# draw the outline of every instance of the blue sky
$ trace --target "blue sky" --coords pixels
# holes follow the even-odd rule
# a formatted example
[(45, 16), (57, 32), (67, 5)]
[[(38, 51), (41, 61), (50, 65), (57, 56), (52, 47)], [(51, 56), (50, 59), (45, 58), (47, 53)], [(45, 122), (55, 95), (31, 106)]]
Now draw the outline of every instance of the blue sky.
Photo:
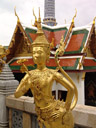
[[(9, 45), (13, 33), (16, 25), (17, 19), (14, 13), (14, 7), (16, 6), (17, 13), (19, 17), (21, 22), (24, 23), (31, 25), (31, 19), (34, 24), (34, 19), (32, 11), (33, 7), (34, 7), (35, 12), (38, 17), (38, 7), (40, 7), (41, 11), (41, 17), (43, 20), (44, 14), (44, 0), (0, 0), (0, 35), (0, 44), (5, 45)], [(89, 24), (93, 19), (96, 15), (96, 0), (72, 0), (68, 1), (64, 0), (55, 0), (55, 16), (58, 24), (64, 24), (66, 19), (67, 24), (68, 23), (71, 22), (73, 15), (74, 17), (75, 11), (75, 7), (77, 10), (77, 16), (75, 20), (75, 26), (83, 26)]]

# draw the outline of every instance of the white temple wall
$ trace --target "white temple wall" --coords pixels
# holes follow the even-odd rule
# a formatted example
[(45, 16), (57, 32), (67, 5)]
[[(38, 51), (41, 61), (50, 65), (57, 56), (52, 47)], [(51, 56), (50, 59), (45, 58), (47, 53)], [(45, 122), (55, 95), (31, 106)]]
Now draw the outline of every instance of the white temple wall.
[[(71, 77), (75, 84), (77, 88), (78, 92), (78, 104), (80, 104), (84, 105), (85, 103), (85, 98), (84, 94), (85, 96), (84, 87), (84, 79), (82, 79), (82, 77), (83, 73), (69, 73), (67, 74)], [(66, 87), (65, 89), (61, 84), (54, 82), (52, 90), (54, 91), (55, 89), (56, 93), (56, 99), (58, 99), (58, 90), (62, 90), (66, 91)]]

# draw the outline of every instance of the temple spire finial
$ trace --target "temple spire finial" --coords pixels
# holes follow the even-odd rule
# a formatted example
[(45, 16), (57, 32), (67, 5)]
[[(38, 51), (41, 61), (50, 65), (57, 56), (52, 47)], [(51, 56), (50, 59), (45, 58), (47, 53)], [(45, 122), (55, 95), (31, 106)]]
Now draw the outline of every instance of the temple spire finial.
[(17, 16), (17, 23), (20, 23), (20, 20), (16, 12), (16, 5), (14, 8), (15, 16)]
[(35, 22), (33, 26), (37, 27), (37, 18), (34, 12), (34, 7), (33, 10), (33, 15), (35, 18)]
[(72, 20), (73, 24), (74, 22), (74, 20), (77, 15), (77, 9), (75, 7), (75, 14)]

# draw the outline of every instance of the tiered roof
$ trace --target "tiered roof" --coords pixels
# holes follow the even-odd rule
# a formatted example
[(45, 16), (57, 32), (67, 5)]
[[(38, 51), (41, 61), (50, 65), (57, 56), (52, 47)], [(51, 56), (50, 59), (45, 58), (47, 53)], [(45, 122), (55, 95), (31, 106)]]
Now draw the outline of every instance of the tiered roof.
[[(91, 51), (90, 50), (90, 43), (95, 43), (94, 40), (94, 33), (95, 25), (92, 23), (86, 26), (78, 28), (74, 28), (70, 25), (72, 25), (72, 23), (68, 24), (63, 25), (65, 26), (55, 26), (53, 27), (45, 25), (42, 25), (42, 28), (46, 36), (50, 43), (52, 43), (53, 40), (54, 47), (51, 50), (51, 54), (49, 63), (47, 63), (47, 67), (55, 69), (56, 67), (55, 58), (54, 60), (54, 55), (56, 48), (58, 48), (62, 35), (63, 35), (65, 41), (67, 37), (64, 55), (61, 57), (59, 57), (60, 61), (60, 65), (62, 66), (64, 70), (69, 71), (92, 71), (96, 70), (96, 62), (94, 57), (93, 56)], [(13, 35), (11, 42), (9, 46), (10, 54), (6, 57), (8, 58), (7, 60), (11, 68), (14, 72), (20, 72), (20, 67), (21, 65), (17, 63), (18, 58), (19, 59), (26, 58), (28, 59), (28, 61), (24, 63), (26, 64), (29, 70), (36, 68), (36, 65), (34, 65), (31, 54), (32, 54), (32, 51), (30, 45), (36, 38), (37, 34), (36, 36), (37, 28), (35, 27), (26, 27), (20, 23), (17, 23), (16, 28)], [(70, 32), (69, 32), (70, 28), (70, 26), (72, 27)], [(69, 36), (68, 34), (69, 33)]]

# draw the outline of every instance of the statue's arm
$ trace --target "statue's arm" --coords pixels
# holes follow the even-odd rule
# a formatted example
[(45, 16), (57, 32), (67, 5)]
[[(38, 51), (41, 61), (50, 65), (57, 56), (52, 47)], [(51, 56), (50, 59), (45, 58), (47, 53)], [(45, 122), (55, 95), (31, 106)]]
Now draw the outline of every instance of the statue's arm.
[(55, 80), (62, 85), (68, 90), (66, 99), (65, 104), (66, 111), (67, 110), (69, 110), (71, 105), (74, 94), (74, 86), (61, 74), (57, 72), (54, 74), (54, 76)]
[(24, 95), (29, 89), (31, 85), (31, 81), (27, 73), (25, 76), (21, 81), (14, 94), (15, 97), (17, 98)]

